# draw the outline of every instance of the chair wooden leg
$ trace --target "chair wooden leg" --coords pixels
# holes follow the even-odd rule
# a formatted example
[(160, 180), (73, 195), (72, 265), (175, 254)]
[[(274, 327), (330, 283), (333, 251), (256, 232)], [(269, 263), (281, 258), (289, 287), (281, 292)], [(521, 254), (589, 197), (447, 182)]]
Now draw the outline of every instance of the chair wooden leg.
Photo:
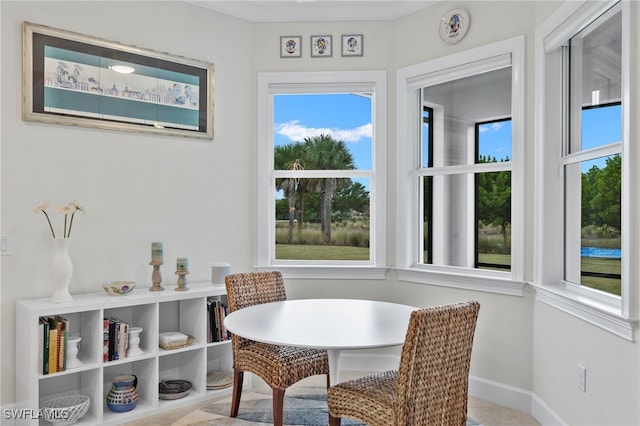
[(233, 387), (231, 408), (230, 417), (236, 417), (238, 413), (240, 402), (243, 383), (243, 376), (244, 372), (234, 368), (233, 377), (234, 375), (233, 382)]
[(283, 426), (283, 405), (284, 401), (285, 389), (275, 388), (273, 390), (273, 416), (274, 426)]
[(329, 412), (329, 426), (340, 426), (341, 424), (341, 419), (340, 417), (336, 417), (332, 416)]

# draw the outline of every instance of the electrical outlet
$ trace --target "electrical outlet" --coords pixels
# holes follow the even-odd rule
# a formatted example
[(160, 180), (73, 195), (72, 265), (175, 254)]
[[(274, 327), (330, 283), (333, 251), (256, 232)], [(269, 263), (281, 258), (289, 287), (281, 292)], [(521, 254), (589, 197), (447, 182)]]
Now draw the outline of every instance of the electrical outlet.
[(576, 369), (576, 387), (583, 392), (586, 392), (586, 367), (580, 364), (577, 364)]

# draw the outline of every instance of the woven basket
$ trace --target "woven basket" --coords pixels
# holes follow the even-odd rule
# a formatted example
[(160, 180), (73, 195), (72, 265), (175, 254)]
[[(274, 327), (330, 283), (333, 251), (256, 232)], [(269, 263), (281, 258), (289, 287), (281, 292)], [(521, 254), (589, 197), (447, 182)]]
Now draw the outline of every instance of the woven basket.
[(161, 348), (165, 350), (173, 350), (182, 348), (190, 346), (194, 343), (195, 339), (192, 335), (187, 335), (187, 339), (183, 341), (181, 341), (166, 343), (159, 342), (160, 349)]
[(85, 395), (68, 395), (64, 396), (56, 397), (44, 401), (42, 409), (46, 420), (55, 425), (69, 425), (75, 423), (87, 413), (90, 405), (90, 398)]

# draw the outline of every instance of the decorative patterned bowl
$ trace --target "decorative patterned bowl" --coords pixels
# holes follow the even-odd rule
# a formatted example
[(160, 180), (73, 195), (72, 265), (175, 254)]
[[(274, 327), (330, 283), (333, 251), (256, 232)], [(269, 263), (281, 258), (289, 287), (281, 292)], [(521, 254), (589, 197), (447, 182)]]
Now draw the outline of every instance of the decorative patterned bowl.
[(55, 425), (69, 425), (75, 423), (87, 413), (90, 405), (90, 400), (89, 396), (83, 395), (68, 395), (66, 396), (55, 397), (45, 401), (42, 408), (45, 413), (44, 418), (49, 422)]
[(136, 285), (135, 281), (110, 281), (103, 285), (104, 290), (111, 296), (119, 296), (126, 295), (132, 292)]
[(184, 380), (164, 380), (159, 383), (159, 398), (165, 400), (173, 400), (182, 398), (188, 395), (191, 391), (192, 387), (192, 383), (188, 381)]

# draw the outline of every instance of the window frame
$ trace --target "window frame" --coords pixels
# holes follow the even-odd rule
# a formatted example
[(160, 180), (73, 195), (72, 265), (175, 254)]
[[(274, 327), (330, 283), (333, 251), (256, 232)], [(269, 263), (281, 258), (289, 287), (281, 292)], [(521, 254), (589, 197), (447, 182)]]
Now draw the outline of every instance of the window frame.
[[(286, 278), (335, 279), (384, 279), (387, 270), (386, 257), (386, 136), (387, 129), (386, 114), (387, 104), (386, 93), (386, 71), (334, 71), (330, 72), (258, 72), (257, 89), (258, 154), (257, 193), (257, 270), (280, 270)], [(321, 261), (275, 260), (275, 213), (273, 195), (276, 191), (275, 186), (275, 177), (282, 175), (282, 171), (277, 173), (274, 169), (273, 110), (273, 96), (277, 94), (356, 92), (374, 92), (372, 103), (372, 170), (365, 175), (370, 178), (370, 261)]]
[[(640, 8), (633, 2), (622, 2), (622, 78), (621, 82), (622, 120), (622, 227), (624, 231), (622, 237), (621, 297), (616, 296), (563, 280), (564, 256), (558, 256), (557, 247), (564, 247), (564, 220), (565, 212), (558, 213), (557, 208), (545, 208), (545, 206), (563, 206), (565, 201), (563, 169), (568, 157), (581, 155), (579, 153), (566, 155), (562, 148), (566, 137), (567, 97), (563, 91), (567, 84), (562, 47), (575, 35), (616, 4), (618, 0), (610, 0), (603, 2), (567, 2), (537, 28), (535, 42), (536, 89), (535, 108), (535, 173), (536, 185), (534, 209), (534, 260), (533, 283), (537, 300), (612, 333), (633, 342), (638, 315), (638, 293), (640, 269), (636, 260), (640, 254), (638, 237), (640, 229), (640, 198), (637, 193), (640, 174), (636, 166), (640, 160), (640, 147), (630, 142), (639, 136), (637, 125), (632, 124), (631, 117), (637, 116), (637, 101), (631, 95), (638, 85), (630, 77), (636, 75), (640, 67), (637, 61), (633, 62), (631, 41), (638, 38), (640, 32), (632, 23), (640, 16)], [(598, 149), (602, 152), (619, 149), (614, 145)]]
[[(406, 281), (519, 296), (524, 296), (525, 257), (524, 234), (525, 203), (524, 192), (525, 188), (524, 103), (524, 35), (399, 69), (397, 81), (397, 212), (396, 262), (400, 281)], [(512, 176), (512, 270), (508, 272), (435, 265), (419, 265), (417, 251), (421, 247), (419, 195), (417, 184), (416, 158), (420, 158), (419, 145), (416, 141), (420, 140), (418, 117), (416, 105), (421, 105), (419, 90), (428, 79), (430, 85), (439, 79), (444, 82), (476, 74), (476, 67), (487, 67), (491, 61), (496, 61), (509, 54), (512, 77), (511, 112), (513, 140), (511, 168)], [(465, 166), (464, 171), (468, 172), (479, 166)], [(505, 165), (496, 165), (499, 169)]]

